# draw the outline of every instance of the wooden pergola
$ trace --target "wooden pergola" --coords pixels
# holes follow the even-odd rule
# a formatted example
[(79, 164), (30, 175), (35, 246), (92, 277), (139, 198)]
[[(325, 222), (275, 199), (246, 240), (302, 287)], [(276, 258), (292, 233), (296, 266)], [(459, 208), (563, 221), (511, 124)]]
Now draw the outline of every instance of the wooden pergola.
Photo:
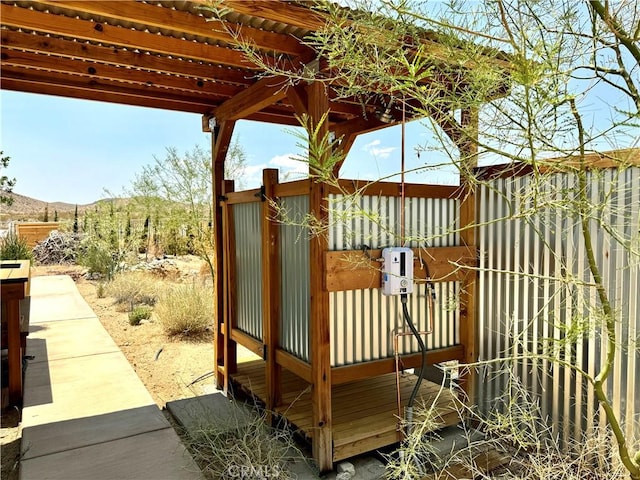
[[(203, 130), (212, 132), (212, 163), (215, 218), (216, 272), (215, 286), (216, 314), (216, 373), (219, 387), (230, 381), (233, 347), (225, 320), (224, 261), (222, 211), (224, 161), (236, 121), (244, 119), (287, 125), (299, 125), (296, 115), (306, 115), (321, 133), (333, 132), (340, 141), (339, 148), (346, 154), (358, 135), (401, 122), (399, 111), (392, 111), (387, 123), (377, 119), (387, 106), (383, 95), (373, 95), (365, 100), (339, 96), (331, 84), (319, 81), (294, 83), (280, 77), (268, 76), (237, 47), (238, 37), (252, 44), (267, 64), (290, 65), (291, 70), (311, 65), (322, 73), (322, 59), (302, 41), (309, 33), (323, 28), (326, 20), (307, 3), (272, 0), (260, 1), (224, 0), (224, 14), (220, 18), (204, 7), (205, 1), (96, 1), (40, 0), (36, 1), (2, 1), (0, 15), (2, 42), (1, 47), (2, 89), (202, 114)], [(329, 359), (328, 293), (325, 282), (327, 244), (325, 238), (319, 237), (310, 242), (311, 284), (310, 320), (311, 359), (308, 365), (311, 388), (311, 420), (313, 454), (321, 471), (332, 469), (332, 370)], [(461, 301), (461, 345), (454, 358), (470, 363), (476, 359), (474, 276), (466, 276)], [(277, 333), (267, 327), (265, 337), (266, 407), (275, 409), (280, 399), (279, 372)], [(473, 192), (462, 185), (459, 216), (464, 246), (475, 246), (475, 205)], [(474, 158), (476, 144), (456, 136), (455, 131), (477, 124), (477, 113), (472, 109), (462, 110), (461, 125), (441, 124), (467, 157)], [(310, 212), (319, 218), (326, 214), (327, 200), (323, 183), (310, 182)], [(388, 371), (389, 361), (369, 366), (359, 366), (358, 375), (369, 376)], [(436, 57), (440, 46), (435, 40), (424, 38)], [(265, 305), (266, 314), (277, 315), (277, 306)], [(349, 378), (358, 378), (354, 369)]]

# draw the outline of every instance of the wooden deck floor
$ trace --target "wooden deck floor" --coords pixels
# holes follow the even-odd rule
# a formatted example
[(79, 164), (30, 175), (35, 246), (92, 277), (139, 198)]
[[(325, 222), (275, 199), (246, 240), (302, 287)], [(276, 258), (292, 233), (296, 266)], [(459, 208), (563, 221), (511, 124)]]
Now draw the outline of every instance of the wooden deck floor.
[[(349, 457), (397, 443), (401, 439), (398, 430), (396, 380), (395, 373), (381, 376), (332, 387), (333, 461), (338, 461)], [(283, 369), (282, 380), (283, 404), (276, 409), (291, 424), (302, 432), (308, 440), (312, 438), (310, 385), (292, 373)], [(440, 427), (457, 424), (460, 420), (454, 404), (454, 396), (447, 390), (440, 391), (439, 385), (423, 380), (416, 404), (424, 403), (429, 406), (435, 401), (440, 421)], [(264, 361), (256, 361), (238, 364), (238, 372), (231, 377), (236, 387), (264, 402), (266, 397), (264, 367)], [(401, 392), (403, 407), (408, 400), (416, 380), (415, 375), (406, 375), (401, 378)]]

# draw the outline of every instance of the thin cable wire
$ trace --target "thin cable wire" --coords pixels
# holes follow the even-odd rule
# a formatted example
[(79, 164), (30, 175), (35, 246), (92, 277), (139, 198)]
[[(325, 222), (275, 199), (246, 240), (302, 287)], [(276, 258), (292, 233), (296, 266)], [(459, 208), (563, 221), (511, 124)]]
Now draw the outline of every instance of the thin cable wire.
[(401, 243), (404, 247), (406, 245), (405, 234), (405, 124), (406, 122), (405, 101), (403, 97), (402, 106), (401, 138), (401, 190), (400, 219), (400, 235)]

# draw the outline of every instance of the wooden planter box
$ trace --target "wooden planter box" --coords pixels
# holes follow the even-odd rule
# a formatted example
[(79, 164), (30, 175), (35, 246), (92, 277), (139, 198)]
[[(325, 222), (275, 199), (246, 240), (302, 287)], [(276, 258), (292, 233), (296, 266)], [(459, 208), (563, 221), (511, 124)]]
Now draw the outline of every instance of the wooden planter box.
[(8, 406), (21, 405), (23, 392), (22, 379), (22, 360), (26, 346), (26, 339), (29, 329), (30, 305), (30, 260), (12, 260), (0, 262), (0, 286), (2, 326), (2, 350), (7, 349), (8, 375), (7, 395), (3, 389), (2, 394), (2, 407)]

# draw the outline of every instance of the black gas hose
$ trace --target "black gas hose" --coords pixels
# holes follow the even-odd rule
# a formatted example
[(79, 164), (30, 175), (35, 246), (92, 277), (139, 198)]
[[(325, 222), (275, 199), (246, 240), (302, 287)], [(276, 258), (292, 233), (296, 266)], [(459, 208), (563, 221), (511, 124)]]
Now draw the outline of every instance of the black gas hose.
[(407, 301), (408, 301), (407, 294), (401, 294), (401, 300), (404, 318), (413, 334), (417, 340), (421, 351), (421, 370), (410, 397), (408, 405), (408, 409), (412, 409), (416, 397), (423, 379), (423, 373), (426, 366), (426, 347), (408, 312)]

